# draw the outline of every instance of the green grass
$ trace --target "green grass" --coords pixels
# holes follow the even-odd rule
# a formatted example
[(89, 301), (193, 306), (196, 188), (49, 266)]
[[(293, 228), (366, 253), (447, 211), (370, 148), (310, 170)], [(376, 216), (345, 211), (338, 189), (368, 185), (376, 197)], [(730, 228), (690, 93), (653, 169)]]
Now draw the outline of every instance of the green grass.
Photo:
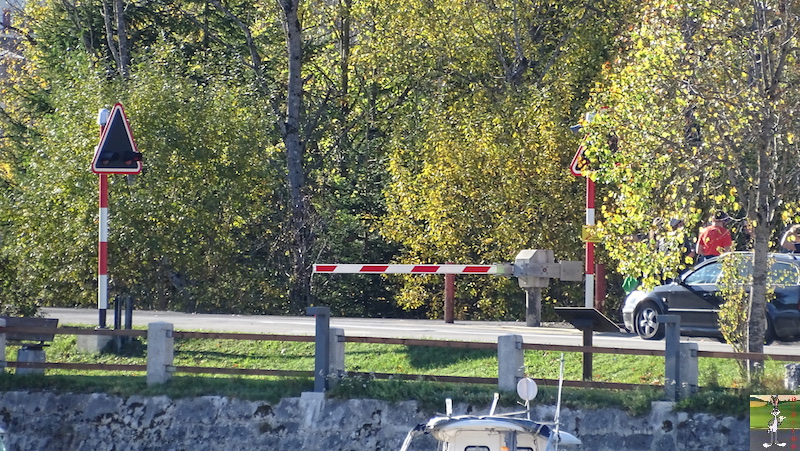
[[(428, 408), (441, 410), (444, 398), (450, 397), (459, 402), (490, 404), (495, 386), (392, 380), (378, 380), (368, 377), (354, 377), (358, 373), (376, 373), (490, 377), (497, 377), (496, 351), (416, 346), (345, 343), (345, 370), (350, 373), (329, 395), (336, 397), (368, 397), (393, 401), (416, 399)], [(48, 369), (45, 377), (16, 377), (6, 374), (0, 380), (0, 389), (40, 389), (82, 392), (102, 391), (126, 396), (134, 394), (151, 395), (165, 394), (172, 397), (220, 395), (252, 400), (263, 399), (271, 401), (313, 390), (313, 379), (262, 376), (198, 375), (177, 374), (164, 387), (147, 387), (144, 372), (110, 371), (94, 372), (54, 369)], [(222, 367), (314, 371), (314, 343), (207, 339), (175, 339), (175, 366)], [(704, 358), (699, 361), (701, 394), (680, 404), (684, 410), (746, 414), (748, 408), (746, 383), (733, 360)], [(595, 354), (593, 361), (593, 380), (650, 385), (664, 384), (664, 359), (659, 357), (606, 354)], [(55, 340), (46, 350), (48, 362), (81, 363), (146, 364), (146, 346), (143, 339), (134, 339), (117, 352), (108, 352), (97, 355), (77, 351), (75, 335), (56, 335)], [(587, 407), (616, 406), (634, 413), (648, 410), (650, 402), (663, 397), (663, 389), (646, 387), (632, 391), (565, 389), (563, 399), (566, 405)], [(526, 375), (535, 379), (558, 379), (561, 352), (527, 350), (525, 354)], [(768, 361), (762, 384), (752, 389), (758, 392), (783, 392), (783, 362)], [(565, 380), (582, 380), (582, 353), (565, 353)], [(537, 402), (555, 403), (555, 388), (541, 387)], [(7, 346), (6, 360), (15, 361), (17, 347)], [(502, 401), (512, 406), (518, 400), (514, 393), (503, 397)]]
[(144, 396), (158, 396), (165, 395), (174, 399), (199, 396), (222, 396), (253, 401), (260, 400), (276, 402), (285, 397), (298, 397), (303, 391), (313, 391), (313, 382), (303, 378), (264, 378), (260, 379), (248, 378), (214, 377), (186, 376), (176, 375), (167, 385), (148, 387), (144, 375), (127, 376), (111, 375), (27, 375), (23, 378), (10, 374), (1, 374), (0, 379), (0, 391), (27, 390), (45, 390), (61, 393), (92, 393), (99, 392), (126, 397), (137, 395)]

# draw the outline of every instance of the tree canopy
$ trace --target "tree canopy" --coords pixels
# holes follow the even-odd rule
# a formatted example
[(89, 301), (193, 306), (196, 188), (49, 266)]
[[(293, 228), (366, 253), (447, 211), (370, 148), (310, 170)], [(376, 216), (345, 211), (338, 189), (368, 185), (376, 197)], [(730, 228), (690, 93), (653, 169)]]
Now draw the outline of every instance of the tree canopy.
[[(607, 106), (612, 111), (585, 125), (602, 201), (601, 222), (608, 237), (598, 258), (623, 274), (659, 276), (689, 263), (650, 251), (643, 241), (622, 239), (648, 230), (654, 218), (683, 217), (692, 235), (710, 208), (726, 209), (741, 224), (753, 224), (754, 244), (766, 243), (776, 229), (797, 216), (794, 65), (793, 34), (795, 7), (782, 4), (754, 15), (749, 3), (683, 5), (679, 2), (484, 0), (428, 2), (414, 1), (259, 2), (94, 0), (30, 3), (18, 20), (20, 59), (7, 59), (0, 122), (0, 291), (6, 311), (30, 314), (39, 305), (93, 305), (96, 294), (97, 179), (88, 169), (98, 132), (93, 120), (98, 108), (124, 103), (146, 170), (137, 177), (113, 176), (110, 193), (109, 271), (112, 295), (132, 295), (139, 307), (193, 311), (300, 314), (308, 304), (328, 304), (337, 315), (441, 316), (443, 279), (431, 276), (312, 276), (312, 263), (486, 263), (510, 261), (523, 248), (554, 249), (557, 260), (580, 260), (585, 196), (582, 179), (569, 175), (568, 165), (580, 141), (568, 128), (587, 110)], [(469, 276), (458, 279), (456, 315), (460, 318), (517, 319), (523, 315), (523, 293), (512, 279)], [(581, 303), (580, 284), (553, 282), (546, 292), (546, 305)]]
[[(648, 3), (629, 30), (619, 38), (620, 53), (608, 66), (594, 93), (594, 104), (612, 107), (608, 114), (600, 115), (589, 125), (597, 180), (609, 186), (603, 213), (606, 232), (617, 237), (632, 236), (651, 227), (653, 219), (683, 218), (689, 226), (687, 233), (694, 233), (715, 210), (728, 211), (732, 218), (734, 231), (746, 236), (739, 244), (740, 249), (753, 249), (753, 284), (749, 304), (748, 351), (762, 351), (766, 324), (764, 316), (767, 288), (767, 252), (773, 249), (786, 222), (797, 222), (799, 151), (795, 137), (798, 102), (797, 28), (800, 11), (794, 2), (694, 2), (690, 9), (682, 2), (665, 0)], [(658, 269), (669, 268), (673, 272), (687, 265), (677, 255), (646, 251), (653, 244), (635, 240), (609, 241), (610, 254), (621, 262), (621, 271), (647, 276), (651, 285), (661, 274)], [(665, 235), (656, 225), (654, 233)]]

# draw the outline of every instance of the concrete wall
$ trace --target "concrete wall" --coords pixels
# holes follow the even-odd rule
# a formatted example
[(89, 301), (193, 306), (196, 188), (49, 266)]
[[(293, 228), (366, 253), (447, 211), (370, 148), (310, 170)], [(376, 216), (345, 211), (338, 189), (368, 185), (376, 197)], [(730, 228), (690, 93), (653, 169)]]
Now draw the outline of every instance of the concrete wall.
[[(204, 397), (174, 400), (164, 397), (120, 397), (103, 394), (71, 394), (57, 395), (45, 392), (0, 392), (0, 426), (6, 430), (8, 449), (14, 451), (52, 451), (56, 450), (127, 451), (233, 450), (380, 451), (398, 451), (410, 427), (427, 419), (429, 412), (420, 412), (415, 401), (392, 404), (374, 400), (327, 400), (319, 393), (308, 393), (299, 398), (287, 398), (277, 403), (240, 401), (221, 397)], [(586, 451), (748, 450), (749, 424), (747, 418), (717, 417), (701, 414), (672, 413), (668, 404), (656, 404), (650, 414), (634, 418), (616, 409), (585, 411), (562, 409), (561, 416), (565, 429), (582, 439)], [(488, 407), (457, 405), (454, 410), (456, 414), (488, 412)], [(536, 418), (552, 419), (554, 408), (540, 405), (536, 410)], [(430, 442), (416, 442), (415, 451), (435, 449)]]

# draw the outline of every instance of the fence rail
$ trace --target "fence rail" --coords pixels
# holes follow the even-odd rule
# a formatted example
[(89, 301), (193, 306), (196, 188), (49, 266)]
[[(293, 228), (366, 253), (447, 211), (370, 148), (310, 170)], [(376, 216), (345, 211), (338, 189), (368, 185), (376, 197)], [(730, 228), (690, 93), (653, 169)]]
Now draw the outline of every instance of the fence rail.
[[(363, 343), (469, 349), (498, 350), (498, 343), (462, 341), (348, 336), (341, 335), (340, 341), (348, 343)], [(146, 330), (117, 329), (113, 330), (70, 327), (52, 327), (0, 327), (0, 335), (16, 333), (62, 335), (86, 335), (120, 337), (137, 337), (148, 338), (150, 332)], [(149, 365), (121, 364), (107, 364), (9, 361), (0, 363), (0, 367), (35, 369), (54, 369), (84, 371), (114, 371), (149, 372)], [(172, 373), (294, 377), (315, 377), (314, 371), (183, 366), (173, 366), (169, 363), (167, 371)], [(172, 331), (168, 334), (170, 338), (199, 339), (213, 339), (263, 341), (314, 342), (317, 338), (313, 336), (210, 332)], [(611, 347), (559, 345), (528, 343), (520, 343), (520, 350), (572, 352), (591, 354), (621, 354), (665, 357), (665, 350), (630, 349)], [(347, 372), (348, 376), (382, 379), (419, 380), (462, 383), (497, 384), (500, 378), (410, 374), (404, 373)], [(746, 353), (715, 351), (697, 351), (697, 357), (707, 358), (772, 360), (785, 361), (800, 361), (800, 355), (790, 355), (775, 353)], [(654, 386), (652, 384), (636, 384), (609, 382), (565, 380), (562, 384), (567, 387), (629, 389)], [(536, 379), (540, 385), (557, 385), (559, 381), (548, 379)]]
[[(362, 343), (471, 349), (496, 349), (496, 343), (490, 342), (457, 341), (443, 340), (391, 338), (374, 337), (346, 336), (345, 341), (349, 343)], [(15, 327), (0, 327), (0, 332), (5, 334), (18, 333), (68, 335), (96, 335), (118, 337), (147, 337), (147, 330), (117, 329), (92, 329), (65, 326), (56, 328), (38, 327), (25, 328)], [(529, 350), (602, 354), (617, 354), (665, 357), (665, 351), (658, 349), (637, 349), (595, 346), (561, 345), (524, 343), (522, 348)], [(264, 341), (315, 342), (315, 336), (243, 333), (174, 331), (175, 338), (220, 339)], [(701, 351), (697, 352), (698, 357), (749, 360), (800, 361), (800, 354), (795, 355), (778, 353), (758, 353), (719, 351)]]

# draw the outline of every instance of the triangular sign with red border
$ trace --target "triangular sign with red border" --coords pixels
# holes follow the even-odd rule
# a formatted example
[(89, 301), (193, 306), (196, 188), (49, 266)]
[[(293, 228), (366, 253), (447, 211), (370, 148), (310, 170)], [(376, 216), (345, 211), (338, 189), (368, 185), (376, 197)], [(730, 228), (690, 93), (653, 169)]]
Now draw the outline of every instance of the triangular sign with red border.
[(108, 121), (101, 134), (100, 142), (96, 149), (91, 168), (94, 173), (103, 174), (139, 174), (142, 169), (142, 155), (137, 149), (128, 122), (121, 104), (117, 103), (112, 109)]
[(581, 145), (578, 150), (573, 159), (570, 165), (570, 170), (573, 175), (578, 176), (585, 176), (586, 169), (588, 166), (588, 161), (585, 156), (584, 151), (583, 145)]
[(585, 146), (588, 134), (584, 136), (584, 137), (577, 151), (570, 164), (570, 170), (573, 175), (578, 176), (587, 176), (587, 174), (590, 170), (589, 165), (589, 161), (585, 155)]

